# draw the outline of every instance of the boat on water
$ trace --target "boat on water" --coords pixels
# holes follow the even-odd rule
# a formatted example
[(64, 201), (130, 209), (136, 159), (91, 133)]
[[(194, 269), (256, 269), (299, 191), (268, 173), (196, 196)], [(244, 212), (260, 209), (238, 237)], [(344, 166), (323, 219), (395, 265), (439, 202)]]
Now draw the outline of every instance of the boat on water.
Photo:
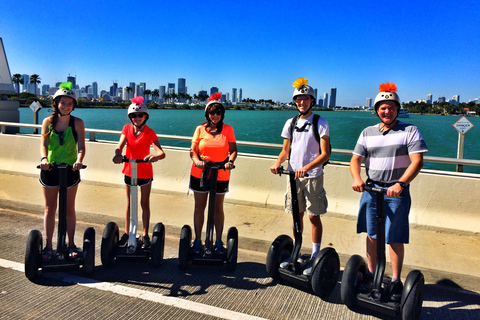
[(409, 118), (409, 115), (406, 109), (400, 108), (398, 114), (398, 118)]

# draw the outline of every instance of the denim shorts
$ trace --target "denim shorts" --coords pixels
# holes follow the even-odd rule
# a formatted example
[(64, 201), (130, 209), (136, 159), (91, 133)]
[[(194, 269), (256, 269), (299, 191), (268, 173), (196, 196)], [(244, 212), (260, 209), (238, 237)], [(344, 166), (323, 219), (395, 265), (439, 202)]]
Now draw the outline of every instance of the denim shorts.
[[(324, 176), (323, 171), (320, 176), (312, 178), (300, 178), (296, 180), (296, 185), (299, 208), (299, 212), (307, 212), (308, 215), (315, 216), (327, 213), (328, 202), (323, 184)], [(292, 213), (292, 205), (290, 187), (290, 177), (287, 175), (287, 190), (285, 196), (285, 212)]]
[[(400, 197), (396, 198), (387, 197), (383, 193), (384, 199), (385, 227), (385, 241), (387, 244), (402, 243), (409, 243), (409, 214), (411, 206), (411, 199), (408, 185), (403, 191)], [(368, 192), (364, 191), (361, 197), (357, 223), (357, 233), (367, 232), (368, 236), (371, 238), (376, 239), (377, 235), (376, 220), (376, 197), (378, 194), (374, 192)]]

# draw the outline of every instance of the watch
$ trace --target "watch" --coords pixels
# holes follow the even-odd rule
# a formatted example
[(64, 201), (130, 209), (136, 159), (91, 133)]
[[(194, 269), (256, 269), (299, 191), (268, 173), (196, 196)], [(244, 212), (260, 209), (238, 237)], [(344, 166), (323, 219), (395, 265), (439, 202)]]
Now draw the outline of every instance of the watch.
[(407, 185), (403, 182), (399, 181), (397, 182), (402, 188), (403, 190), (406, 186)]

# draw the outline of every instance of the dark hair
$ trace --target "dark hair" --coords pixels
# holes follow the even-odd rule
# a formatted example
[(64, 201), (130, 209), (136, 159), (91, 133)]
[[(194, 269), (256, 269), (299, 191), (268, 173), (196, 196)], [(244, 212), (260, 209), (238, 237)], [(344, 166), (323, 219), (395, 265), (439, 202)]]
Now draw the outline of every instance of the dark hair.
[(223, 114), (222, 115), (220, 120), (216, 126), (219, 134), (221, 132), (223, 128), (223, 122), (225, 114), (225, 110), (223, 105), (219, 103), (214, 103), (210, 105), (209, 105), (206, 110), (205, 113), (205, 117), (207, 121), (204, 123), (202, 124), (206, 126), (211, 125), (212, 125), (211, 121), (208, 115), (217, 105), (218, 107), (218, 109), (222, 111)]

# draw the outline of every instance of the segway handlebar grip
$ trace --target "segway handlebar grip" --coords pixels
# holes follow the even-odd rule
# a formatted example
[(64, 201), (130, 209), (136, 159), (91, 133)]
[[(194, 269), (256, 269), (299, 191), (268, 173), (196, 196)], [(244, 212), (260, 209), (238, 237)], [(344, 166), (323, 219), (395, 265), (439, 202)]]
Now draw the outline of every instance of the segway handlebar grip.
[(383, 187), (375, 187), (371, 185), (364, 185), (364, 190), (369, 191), (371, 191), (379, 193), (386, 193), (388, 189), (389, 188)]
[[(278, 171), (280, 175), (283, 174), (291, 175), (295, 176), (295, 171), (290, 171), (286, 169), (283, 168), (283, 166), (280, 166), (278, 169)], [(309, 177), (308, 172), (307, 174), (306, 172), (305, 177)]]

